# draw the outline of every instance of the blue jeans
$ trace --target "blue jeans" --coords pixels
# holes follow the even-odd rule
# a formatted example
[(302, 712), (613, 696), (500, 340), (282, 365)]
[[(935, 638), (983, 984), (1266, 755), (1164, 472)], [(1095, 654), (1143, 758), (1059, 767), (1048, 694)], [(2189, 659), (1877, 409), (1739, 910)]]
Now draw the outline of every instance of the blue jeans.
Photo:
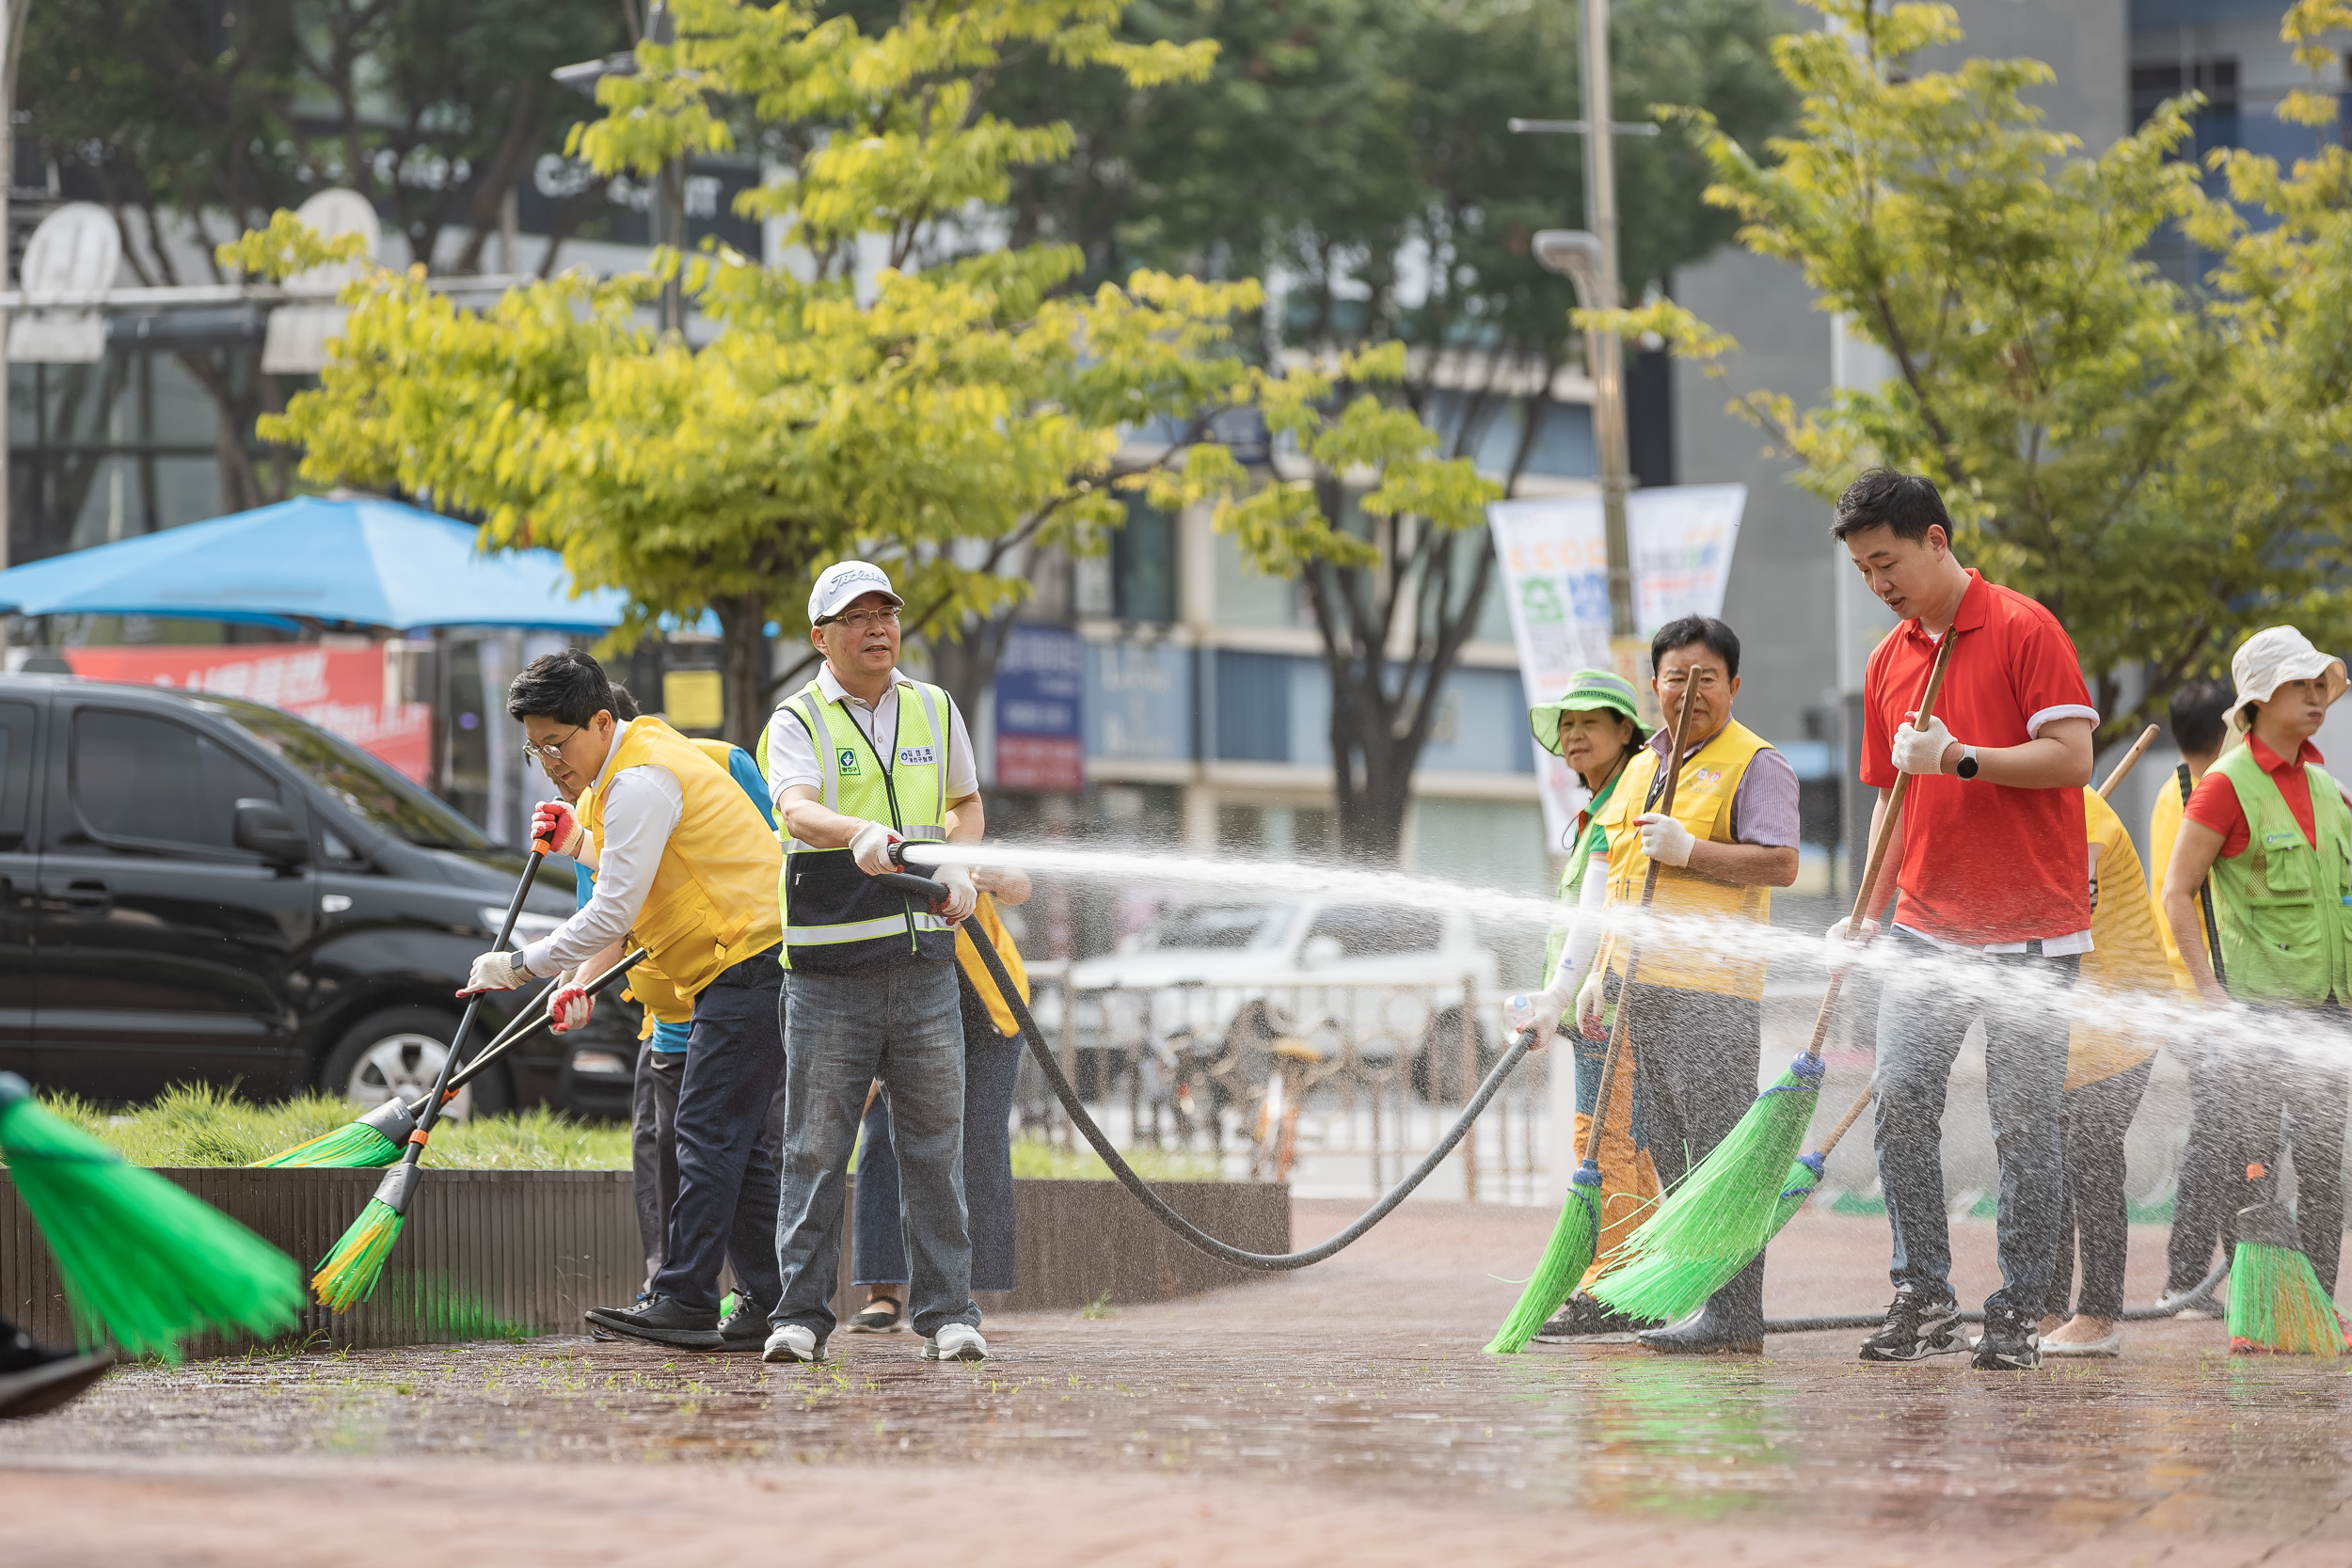
[(912, 1275), (910, 1314), (914, 1330), (929, 1337), (952, 1321), (977, 1325), (982, 1315), (970, 1294), (971, 1265), (962, 1167), (964, 1050), (955, 963), (910, 957), (842, 973), (787, 972), (785, 990), (786, 1119), (775, 1250), (784, 1286), (772, 1323), (806, 1325), (822, 1343), (836, 1323), (830, 1304), (837, 1284), (847, 1175), (869, 1084), (879, 1078), (891, 1100)]
[[(2017, 990), (1996, 983), (1994, 971), (2071, 986), (2080, 964), (2077, 956), (1979, 955), (1963, 961), (1985, 976), (1976, 996), (1955, 989), (1949, 973), (1894, 974), (1883, 987), (1877, 1024), (1874, 1144), (1893, 1239), (1891, 1277), (1931, 1301), (1950, 1296), (1948, 1220), (1941, 1160), (1941, 1127), (1950, 1071), (1970, 1024), (1981, 1018), (1986, 1031), (1986, 1086), (2000, 1178), (1997, 1215), (1997, 1253), (2004, 1283), (1984, 1307), (2038, 1318), (2049, 1292), (2058, 1251), (2063, 1169), (2061, 1110), (2069, 1032), (2067, 1017), (2035, 985)], [(1931, 945), (1896, 930), (1905, 955), (1926, 963), (1940, 957)]]
[[(973, 1261), (971, 1285), (975, 1291), (1002, 1291), (1017, 1288), (1010, 1139), (1011, 1104), (1024, 1045), (1022, 1036), (1002, 1037), (965, 984), (963, 1024), (966, 1039), (962, 1166)], [(899, 1165), (896, 1153), (890, 1098), (879, 1094), (866, 1113), (854, 1197), (853, 1245), (854, 1284), (906, 1284), (910, 1274), (904, 1233)]]

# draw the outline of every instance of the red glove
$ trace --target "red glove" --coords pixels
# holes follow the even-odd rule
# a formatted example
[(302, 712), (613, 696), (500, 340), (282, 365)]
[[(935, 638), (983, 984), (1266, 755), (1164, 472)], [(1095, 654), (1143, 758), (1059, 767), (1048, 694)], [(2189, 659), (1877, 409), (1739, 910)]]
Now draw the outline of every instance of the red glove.
[(570, 984), (562, 988), (556, 992), (550, 1006), (550, 1029), (553, 1034), (562, 1035), (586, 1026), (593, 1013), (594, 998), (583, 985)]
[(532, 847), (543, 853), (552, 853), (576, 858), (587, 836), (570, 805), (559, 800), (539, 802), (534, 809), (532, 826)]

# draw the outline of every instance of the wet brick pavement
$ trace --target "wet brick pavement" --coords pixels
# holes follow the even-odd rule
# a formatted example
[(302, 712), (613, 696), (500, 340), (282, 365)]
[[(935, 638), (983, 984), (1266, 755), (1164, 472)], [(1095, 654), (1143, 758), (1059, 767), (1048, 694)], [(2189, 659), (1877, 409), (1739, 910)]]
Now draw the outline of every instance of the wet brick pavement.
[[(1478, 1352), (1536, 1254), (1549, 1219), (1529, 1211), (1412, 1205), (1332, 1264), (1165, 1307), (1003, 1317), (988, 1325), (999, 1358), (980, 1369), (924, 1365), (912, 1336), (836, 1337), (832, 1366), (802, 1370), (570, 1339), (131, 1368), (59, 1416), (0, 1427), (0, 1508), (33, 1532), (0, 1534), (8, 1562), (294, 1560), (352, 1510), (390, 1521), (411, 1498), (510, 1548), (497, 1561), (655, 1561), (683, 1532), (705, 1557), (733, 1539), (831, 1543), (851, 1557), (897, 1532), (947, 1531), (960, 1562), (1551, 1561), (1579, 1545), (1649, 1563), (2352, 1563), (2352, 1380), (2343, 1363), (2228, 1357), (2218, 1323), (2137, 1325), (2122, 1358), (2000, 1377), (1950, 1361), (1900, 1369), (1854, 1364), (1855, 1333), (1779, 1337), (1762, 1358), (1665, 1359), (1628, 1347), (1536, 1347), (1516, 1359)], [(1774, 1249), (1768, 1301), (1773, 1313), (1872, 1310), (1885, 1299), (1883, 1220), (1806, 1213)], [(1994, 1284), (1989, 1225), (1955, 1227), (1963, 1298)], [(2136, 1229), (2132, 1300), (2153, 1294), (2164, 1231)], [(1301, 1241), (1336, 1229), (1352, 1205), (1301, 1203)], [(404, 1560), (396, 1531), (339, 1561)]]

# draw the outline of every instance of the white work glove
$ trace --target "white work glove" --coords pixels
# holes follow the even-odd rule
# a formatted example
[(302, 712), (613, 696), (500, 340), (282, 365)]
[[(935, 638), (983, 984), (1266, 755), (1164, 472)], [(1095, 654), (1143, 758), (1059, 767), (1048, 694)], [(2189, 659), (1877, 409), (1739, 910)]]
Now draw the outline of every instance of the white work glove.
[(890, 847), (901, 841), (901, 835), (880, 822), (867, 822), (857, 831), (851, 839), (849, 847), (859, 869), (868, 875), (882, 875), (901, 869), (891, 859), (888, 852)]
[(1587, 1040), (1601, 1040), (1607, 1037), (1603, 1027), (1604, 999), (1604, 971), (1597, 966), (1583, 982), (1576, 996), (1576, 1015), (1580, 1031)]
[(1954, 738), (1939, 718), (1931, 717), (1924, 730), (1908, 721), (1898, 730), (1892, 743), (1891, 753), (1894, 766), (1900, 773), (1939, 775), (1944, 772), (1943, 758)]
[(946, 909), (940, 911), (951, 926), (959, 924), (972, 914), (977, 905), (977, 892), (969, 867), (961, 863), (934, 867), (933, 878), (947, 888), (949, 896)]
[(1513, 995), (1505, 1004), (1503, 1015), (1507, 1026), (1516, 1032), (1531, 1035), (1529, 1049), (1534, 1051), (1544, 1049), (1555, 1033), (1570, 1001), (1548, 989), (1529, 995)]
[(513, 990), (532, 977), (522, 966), (518, 953), (504, 951), (494, 951), (478, 956), (472, 962), (467, 987), (456, 993), (461, 997), (471, 996), (485, 991)]
[(575, 968), (562, 974), (549, 1006), (550, 1033), (560, 1035), (586, 1027), (593, 1014), (594, 1000), (579, 978), (579, 970)]
[(1646, 857), (1662, 864), (1679, 868), (1688, 867), (1696, 839), (1683, 825), (1671, 816), (1654, 813), (1636, 816), (1635, 822), (1639, 825), (1643, 850)]
[(1877, 921), (1865, 919), (1857, 928), (1852, 927), (1851, 916), (1839, 920), (1827, 929), (1824, 939), (1824, 958), (1832, 977), (1840, 976), (1851, 971), (1860, 960), (1863, 949), (1876, 935), (1879, 928)]

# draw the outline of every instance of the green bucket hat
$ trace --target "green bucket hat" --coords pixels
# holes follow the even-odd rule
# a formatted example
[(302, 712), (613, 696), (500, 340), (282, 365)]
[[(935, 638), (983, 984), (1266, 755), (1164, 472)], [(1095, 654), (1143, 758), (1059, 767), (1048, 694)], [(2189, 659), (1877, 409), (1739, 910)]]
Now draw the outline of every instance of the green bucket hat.
[(1530, 723), (1534, 741), (1545, 750), (1559, 755), (1558, 733), (1561, 715), (1566, 711), (1613, 710), (1633, 721), (1637, 741), (1645, 741), (1653, 731), (1641, 721), (1634, 689), (1629, 681), (1610, 671), (1588, 669), (1578, 672), (1559, 699), (1530, 708)]

